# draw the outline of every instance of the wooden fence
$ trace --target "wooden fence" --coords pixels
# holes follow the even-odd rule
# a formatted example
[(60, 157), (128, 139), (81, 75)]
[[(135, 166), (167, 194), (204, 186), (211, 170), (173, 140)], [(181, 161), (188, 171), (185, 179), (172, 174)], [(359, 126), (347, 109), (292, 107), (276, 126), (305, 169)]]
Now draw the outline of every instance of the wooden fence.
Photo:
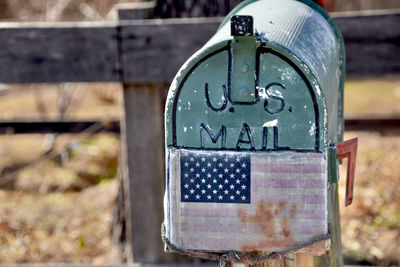
[[(127, 219), (128, 257), (130, 261), (149, 263), (166, 263), (177, 259), (164, 253), (160, 235), (164, 181), (163, 107), (167, 86), (181, 65), (214, 34), (222, 18), (191, 19), (151, 20), (111, 22), (45, 23), (0, 23), (0, 83), (47, 83), (70, 82), (119, 82), (123, 84), (125, 115), (121, 122), (123, 145), (123, 182), (127, 199), (125, 213)], [(400, 73), (400, 12), (363, 12), (357, 13), (332, 14), (334, 19), (344, 35), (347, 54), (347, 75), (353, 77), (378, 76)]]

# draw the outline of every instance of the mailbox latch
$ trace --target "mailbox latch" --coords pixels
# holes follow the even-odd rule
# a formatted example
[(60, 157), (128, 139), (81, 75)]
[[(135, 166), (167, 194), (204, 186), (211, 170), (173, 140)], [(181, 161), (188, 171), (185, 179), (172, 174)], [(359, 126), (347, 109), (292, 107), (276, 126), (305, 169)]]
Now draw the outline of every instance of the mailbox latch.
[(256, 39), (253, 30), (253, 16), (240, 16), (236, 15), (231, 17), (231, 34), (233, 37), (232, 59), (231, 86), (230, 94), (229, 96), (232, 102), (241, 103), (251, 103), (255, 102), (256, 98), (255, 70), (256, 64)]

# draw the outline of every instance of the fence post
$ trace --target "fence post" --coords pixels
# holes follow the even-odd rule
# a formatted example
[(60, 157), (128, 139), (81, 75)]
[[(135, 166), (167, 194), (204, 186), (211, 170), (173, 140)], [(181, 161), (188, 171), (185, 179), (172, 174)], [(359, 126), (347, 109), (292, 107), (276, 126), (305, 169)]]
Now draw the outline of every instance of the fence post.
[[(124, 66), (130, 63), (125, 59), (125, 53), (124, 38), (130, 38), (124, 35), (123, 26), (119, 26), (118, 31), (121, 71), (121, 80), (123, 84), (123, 116), (121, 120), (122, 166), (122, 178), (126, 242), (124, 250), (125, 256), (128, 263), (146, 263), (155, 264), (160, 263), (189, 262), (190, 258), (178, 255), (168, 254), (163, 251), (164, 246), (161, 239), (161, 225), (163, 217), (163, 199), (165, 184), (164, 128), (163, 124), (164, 102), (166, 95), (166, 85), (162, 83), (150, 83), (134, 84), (124, 83)], [(138, 10), (128, 10), (137, 8), (134, 3), (130, 6), (123, 6), (123, 12), (118, 12), (120, 20), (133, 19), (132, 14), (141, 19), (148, 18), (152, 12), (153, 5), (144, 6), (139, 4)]]
[[(125, 220), (126, 228), (126, 243), (125, 254), (128, 262), (140, 262), (153, 263), (164, 262), (163, 244), (160, 238), (160, 231), (162, 216), (162, 202), (164, 174), (163, 150), (162, 102), (160, 84), (129, 84), (123, 83), (123, 116), (121, 123), (123, 169), (122, 173), (123, 177)], [(138, 15), (142, 19), (150, 14), (149, 9), (141, 8), (133, 12), (127, 12), (126, 6), (118, 10), (118, 20), (132, 19), (132, 14)], [(124, 55), (123, 34), (119, 28), (121, 71), (121, 80), (124, 81), (123, 69), (124, 65)], [(135, 7), (129, 7), (131, 11)]]

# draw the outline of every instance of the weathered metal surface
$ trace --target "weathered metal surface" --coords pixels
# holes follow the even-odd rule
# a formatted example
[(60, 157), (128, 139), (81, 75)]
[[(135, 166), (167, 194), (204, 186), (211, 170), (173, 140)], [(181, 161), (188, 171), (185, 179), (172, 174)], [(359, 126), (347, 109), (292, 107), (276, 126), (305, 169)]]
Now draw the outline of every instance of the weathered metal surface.
[[(256, 47), (252, 50), (255, 41), (249, 37), (232, 35), (228, 16), (212, 39), (185, 63), (174, 79), (167, 98), (165, 119), (167, 158), (166, 236), (170, 243), (182, 249), (213, 251), (257, 251), (280, 252), (313, 245), (313, 238), (328, 235), (328, 223), (332, 223), (332, 215), (328, 208), (334, 205), (333, 199), (328, 197), (328, 174), (327, 164), (337, 164), (337, 160), (327, 162), (328, 139), (335, 143), (341, 140), (343, 131), (343, 111), (344, 54), (343, 41), (337, 29), (325, 13), (309, 1), (247, 1), (235, 9), (231, 15), (253, 15)], [(235, 67), (235, 61), (247, 61), (254, 65), (255, 97), (247, 98), (240, 94), (241, 83), (234, 78), (241, 69)], [(296, 190), (309, 190), (303, 183), (308, 183), (306, 176), (315, 179), (313, 186), (322, 185), (307, 194), (315, 200), (312, 209), (303, 197), (297, 199)], [(324, 255), (329, 248), (329, 242), (318, 239), (314, 245), (303, 251)], [(298, 214), (316, 211), (321, 213), (319, 224), (313, 221), (312, 227), (302, 221)], [(312, 162), (322, 171), (305, 175), (302, 171), (310, 170)], [(232, 162), (233, 157), (244, 166), (251, 166), (251, 171)], [(231, 173), (234, 183), (230, 183), (224, 172)], [(229, 225), (222, 220), (227, 216), (231, 219)], [(214, 226), (207, 224), (206, 217), (210, 217)], [(274, 176), (279, 164), (280, 177)], [(236, 186), (243, 186), (241, 190), (231, 191)], [(235, 178), (239, 174), (251, 180)], [(242, 42), (240, 38), (249, 38), (247, 42)], [(251, 80), (243, 84), (253, 86)], [(243, 33), (249, 27), (242, 25)], [(223, 191), (225, 180), (228, 187)], [(275, 181), (281, 185), (271, 186)], [(299, 230), (300, 224), (307, 228)], [(232, 163), (225, 166), (223, 161)]]

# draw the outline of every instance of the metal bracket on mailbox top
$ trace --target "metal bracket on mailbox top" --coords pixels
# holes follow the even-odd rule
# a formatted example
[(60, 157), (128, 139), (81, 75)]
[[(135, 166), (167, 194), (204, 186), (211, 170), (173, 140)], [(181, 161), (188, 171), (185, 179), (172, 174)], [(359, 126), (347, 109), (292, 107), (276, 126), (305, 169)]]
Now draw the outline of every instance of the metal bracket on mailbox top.
[(230, 97), (231, 101), (239, 103), (251, 103), (255, 102), (256, 98), (255, 70), (256, 64), (256, 39), (253, 32), (253, 17), (249, 16), (232, 16), (231, 21), (231, 34), (234, 38), (232, 56), (232, 69), (231, 84)]

